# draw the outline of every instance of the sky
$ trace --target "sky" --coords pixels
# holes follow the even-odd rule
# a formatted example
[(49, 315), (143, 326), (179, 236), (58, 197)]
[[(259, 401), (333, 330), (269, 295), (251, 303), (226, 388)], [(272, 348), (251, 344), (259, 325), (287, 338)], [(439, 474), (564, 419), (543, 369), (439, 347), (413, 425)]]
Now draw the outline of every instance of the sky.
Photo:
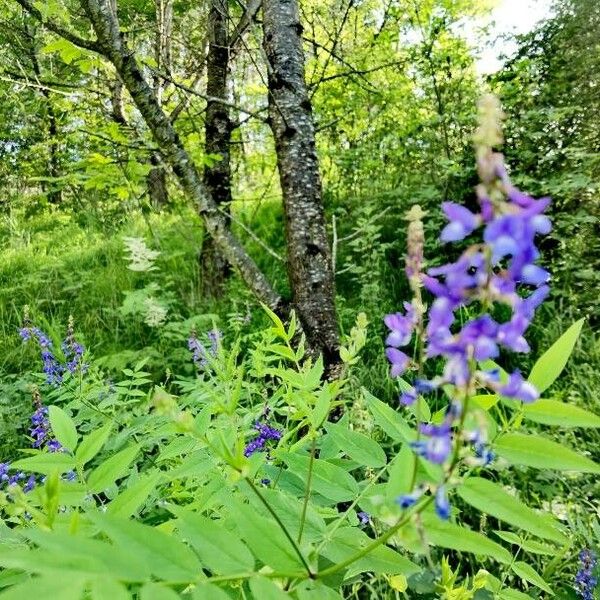
[[(552, 0), (500, 0), (489, 18), (481, 21), (479, 25), (484, 25), (494, 20), (495, 25), (490, 31), (486, 46), (483, 50), (477, 63), (477, 71), (482, 74), (487, 74), (497, 71), (502, 65), (502, 61), (498, 58), (501, 53), (509, 55), (516, 49), (516, 45), (512, 42), (498, 38), (501, 34), (509, 33), (522, 34), (531, 31), (538, 22), (548, 17), (551, 13)], [(474, 32), (467, 32), (468, 38), (473, 38)]]

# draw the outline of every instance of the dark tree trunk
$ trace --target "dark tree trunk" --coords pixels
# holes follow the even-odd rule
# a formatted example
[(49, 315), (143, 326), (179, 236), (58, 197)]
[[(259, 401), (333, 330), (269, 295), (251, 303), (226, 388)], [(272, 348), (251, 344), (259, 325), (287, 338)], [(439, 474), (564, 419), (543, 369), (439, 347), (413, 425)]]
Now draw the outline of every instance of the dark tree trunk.
[[(227, 221), (206, 189), (191, 157), (184, 147), (170, 120), (161, 107), (152, 89), (143, 76), (134, 54), (127, 46), (119, 29), (119, 24), (115, 14), (111, 10), (106, 0), (81, 0), (80, 4), (88, 16), (97, 36), (97, 42), (84, 42), (103, 54), (115, 67), (120, 77), (158, 145), (164, 160), (171, 168), (185, 191), (193, 200), (210, 236), (214, 239), (217, 247), (229, 264), (237, 270), (244, 282), (257, 298), (281, 315), (285, 309), (282, 300), (237, 239), (232, 234), (227, 225)], [(18, 0), (28, 8), (29, 3), (24, 0)]]
[(325, 225), (318, 160), (315, 143), (315, 133), (311, 105), (304, 78), (304, 60), (297, 0), (263, 0), (264, 49), (268, 60), (269, 114), (271, 127), (274, 135), (285, 214), (288, 270), (293, 296), (293, 303), (312, 350), (322, 352), (330, 371), (335, 371), (339, 363), (339, 341), (334, 296), (334, 278), (331, 265), (330, 250)]
[[(46, 114), (48, 121), (48, 149), (47, 172), (50, 181), (42, 183), (42, 188), (49, 202), (53, 204), (60, 204), (62, 200), (62, 191), (57, 181), (61, 174), (59, 130), (58, 125), (58, 118), (54, 108), (50, 92), (45, 88), (41, 87), (41, 92), (44, 98)], [(35, 29), (30, 30), (26, 29), (30, 44), (30, 58), (34, 74), (37, 80), (43, 79), (40, 64), (38, 59), (35, 35)]]
[[(204, 183), (218, 206), (228, 214), (232, 197), (231, 188), (230, 141), (232, 127), (228, 105), (210, 99), (207, 104), (205, 120), (205, 151), (207, 155), (216, 155), (220, 157), (214, 164), (205, 166), (203, 177)], [(208, 97), (227, 100), (227, 88), (229, 61), (229, 51), (228, 28), (229, 13), (228, 0), (211, 0), (208, 19), (208, 36), (209, 44), (206, 64), (207, 68), (207, 86), (206, 93)], [(204, 239), (200, 257), (203, 287), (206, 295), (216, 298), (222, 296), (224, 284), (229, 273), (229, 266), (211, 238)]]
[(169, 200), (167, 185), (167, 175), (166, 170), (160, 159), (159, 154), (153, 153), (150, 158), (150, 162), (152, 167), (146, 178), (148, 193), (152, 208), (159, 210), (168, 204)]

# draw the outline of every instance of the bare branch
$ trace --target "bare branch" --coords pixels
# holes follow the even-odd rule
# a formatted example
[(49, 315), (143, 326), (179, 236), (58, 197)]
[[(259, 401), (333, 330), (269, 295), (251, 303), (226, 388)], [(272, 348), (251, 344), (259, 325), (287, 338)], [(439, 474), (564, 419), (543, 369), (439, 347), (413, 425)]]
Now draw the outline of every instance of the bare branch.
[(228, 101), (222, 98), (207, 95), (200, 92), (194, 88), (178, 82), (169, 75), (156, 69), (145, 63), (144, 63), (153, 73), (169, 82), (178, 88), (190, 94), (201, 98), (209, 102), (219, 103), (246, 114), (263, 122), (267, 123), (269, 121), (264, 117), (260, 116), (260, 113), (266, 111), (268, 107), (262, 107), (255, 111), (251, 111)]
[(229, 44), (231, 50), (233, 50), (237, 42), (241, 37), (252, 22), (256, 16), (262, 3), (262, 0), (250, 0), (241, 18), (230, 37)]

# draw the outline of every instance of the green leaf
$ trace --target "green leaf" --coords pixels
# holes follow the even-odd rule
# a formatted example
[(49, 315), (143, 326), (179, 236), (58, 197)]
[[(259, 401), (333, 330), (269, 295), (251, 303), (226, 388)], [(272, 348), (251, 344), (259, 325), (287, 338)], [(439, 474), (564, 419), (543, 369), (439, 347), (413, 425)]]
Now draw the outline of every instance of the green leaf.
[(115, 544), (118, 548), (142, 561), (147, 569), (156, 577), (166, 582), (173, 583), (188, 583), (196, 580), (201, 572), (201, 565), (193, 551), (183, 543), (172, 536), (156, 528), (133, 521), (114, 517), (98, 513), (93, 513), (88, 516)]
[(497, 394), (482, 394), (471, 397), (470, 401), (477, 406), (482, 409), (488, 411), (497, 404), (500, 398)]
[(91, 600), (131, 600), (132, 597), (126, 588), (119, 582), (107, 576), (108, 577), (98, 578), (91, 581)]
[(21, 600), (40, 597), (55, 600), (80, 600), (84, 592), (85, 578), (71, 576), (67, 577), (51, 576), (45, 576), (33, 578), (19, 585), (11, 587), (0, 594), (1, 600)]
[[(321, 459), (314, 459), (312, 469), (312, 489), (327, 498), (336, 502), (349, 501), (354, 499), (359, 491), (358, 485), (354, 478), (346, 471), (340, 467)], [(299, 477), (305, 482), (307, 481), (310, 458), (311, 457), (288, 453), (283, 456), (283, 460), (289, 467), (291, 472)]]
[(310, 417), (312, 425), (316, 429), (321, 426), (329, 413), (332, 399), (331, 392), (328, 386), (325, 386), (317, 392), (314, 408), (311, 410)]
[(364, 466), (376, 468), (381, 467), (386, 464), (387, 460), (385, 452), (377, 442), (363, 434), (349, 429), (346, 423), (342, 424), (328, 423), (324, 425), (331, 436), (336, 446), (349, 457)]
[(261, 305), (263, 309), (267, 314), (273, 323), (274, 324), (276, 333), (283, 339), (287, 339), (287, 334), (284, 326), (280, 318), (265, 304), (261, 302)]
[[(292, 537), (296, 540), (299, 534), (301, 520), (304, 509), (304, 501), (295, 496), (280, 490), (267, 488), (261, 491), (262, 495), (286, 527)], [(326, 525), (323, 518), (310, 501), (306, 507), (303, 532), (303, 539), (310, 541), (320, 541), (326, 532)], [(270, 514), (266, 509), (264, 505), (256, 496), (248, 490), (247, 497), (256, 510), (268, 518)]]
[(517, 590), (510, 588), (503, 588), (499, 593), (499, 598), (502, 600), (531, 600), (531, 596)]
[(81, 467), (94, 458), (107, 441), (112, 429), (112, 424), (109, 422), (102, 427), (93, 431), (84, 437), (78, 447), (75, 456), (77, 462)]
[(132, 445), (119, 452), (100, 464), (89, 476), (88, 481), (88, 485), (91, 491), (96, 492), (100, 492), (106, 489), (116, 481), (127, 474), (130, 465), (140, 450), (138, 445)]
[(180, 600), (180, 595), (173, 590), (163, 585), (156, 583), (148, 583), (141, 588), (140, 593), (140, 600)]
[(563, 445), (535, 435), (527, 435), (519, 433), (507, 433), (498, 437), (493, 445), (498, 455), (512, 463), (536, 468), (597, 473), (600, 473), (600, 466), (583, 456)]
[(60, 408), (56, 406), (48, 406), (50, 425), (55, 438), (59, 441), (62, 446), (71, 452), (74, 452), (77, 445), (78, 435), (75, 425), (70, 416)]
[(538, 360), (533, 367), (529, 376), (529, 380), (538, 390), (540, 394), (544, 391), (558, 378), (565, 366), (579, 336), (585, 319), (581, 319), (568, 328), (563, 334)]
[(523, 412), (526, 419), (539, 423), (567, 428), (579, 427), (584, 428), (600, 428), (600, 417), (595, 414), (573, 405), (567, 403), (549, 399), (540, 399), (533, 403), (523, 406)]
[(528, 564), (522, 561), (517, 561), (511, 564), (511, 569), (522, 579), (536, 586), (551, 595), (555, 595), (553, 591), (539, 574)]
[(511, 555), (505, 548), (481, 534), (464, 527), (448, 522), (442, 521), (435, 514), (429, 513), (425, 513), (422, 518), (423, 523), (427, 534), (427, 541), (433, 545), (482, 556), (488, 556), (499, 562), (507, 564), (511, 563)]
[(254, 557), (238, 536), (213, 520), (179, 507), (169, 505), (169, 510), (178, 517), (177, 528), (196, 551), (205, 566), (213, 572), (219, 574), (230, 574), (253, 570), (255, 563)]
[(295, 589), (298, 600), (343, 600), (343, 598), (333, 589), (322, 582), (318, 581), (303, 581)]
[(60, 452), (51, 453), (47, 452), (40, 452), (27, 458), (21, 459), (12, 463), (12, 468), (49, 475), (55, 472), (64, 473), (75, 468), (75, 461), (73, 457), (68, 454)]
[(264, 563), (276, 570), (297, 572), (304, 571), (302, 564), (288, 539), (273, 519), (264, 517), (253, 508), (240, 502), (234, 502), (232, 506), (231, 516), (241, 536), (256, 557)]
[(232, 597), (216, 585), (204, 582), (200, 582), (194, 586), (192, 593), (193, 600), (232, 600)]
[[(420, 571), (419, 567), (407, 558), (386, 546), (381, 546), (349, 565), (345, 575), (345, 580), (363, 572), (370, 572), (389, 575), (402, 574), (408, 575)], [(373, 539), (366, 535), (366, 533), (355, 527), (342, 527), (336, 531), (331, 540), (327, 543), (322, 552), (323, 556), (332, 562), (340, 562), (350, 557), (358, 551), (372, 543)]]
[(567, 542), (565, 536), (561, 534), (556, 527), (557, 523), (551, 516), (537, 513), (522, 502), (507, 492), (500, 486), (488, 480), (477, 477), (469, 477), (457, 490), (460, 497), (469, 504), (482, 512), (497, 518), (537, 536), (561, 543)]
[(253, 598), (263, 600), (289, 600), (290, 596), (280, 588), (272, 581), (264, 577), (257, 576), (250, 579), (249, 582), (250, 589), (252, 593)]
[(363, 395), (370, 411), (377, 425), (383, 429), (394, 441), (411, 442), (416, 439), (416, 433), (396, 410), (375, 397), (364, 388), (362, 388)]
[(388, 467), (388, 481), (386, 487), (386, 496), (391, 503), (400, 495), (410, 492), (415, 459), (415, 457), (408, 444), (404, 444), (398, 454)]
[(493, 531), (497, 536), (511, 544), (518, 545), (526, 551), (530, 553), (555, 556), (557, 552), (556, 548), (550, 546), (533, 540), (526, 540), (511, 532), (503, 531), (497, 531)]
[(107, 513), (115, 517), (128, 517), (136, 513), (155, 489), (162, 474), (158, 471), (153, 471), (143, 475), (134, 483), (129, 487), (120, 493), (108, 506)]
[(134, 554), (130, 554), (127, 549), (118, 547), (104, 541), (94, 540), (58, 532), (48, 532), (32, 528), (27, 530), (26, 536), (40, 548), (35, 550), (22, 550), (8, 549), (9, 557), (0, 557), (0, 564), (4, 566), (11, 565), (30, 572), (55, 574), (60, 577), (71, 573), (85, 575), (104, 576), (109, 572), (113, 578), (128, 582), (139, 582), (150, 578), (150, 571), (140, 558)]

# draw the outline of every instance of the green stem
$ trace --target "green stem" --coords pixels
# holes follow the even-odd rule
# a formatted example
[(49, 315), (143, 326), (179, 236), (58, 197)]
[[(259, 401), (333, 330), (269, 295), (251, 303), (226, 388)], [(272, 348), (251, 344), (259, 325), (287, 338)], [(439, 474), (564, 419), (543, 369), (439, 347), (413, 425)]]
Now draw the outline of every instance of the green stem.
[(299, 558), (307, 573), (309, 578), (313, 579), (315, 576), (312, 572), (298, 545), (292, 537), (282, 521), (254, 484), (248, 477), (244, 479), (274, 519), (292, 546), (295, 552)]
[(305, 524), (307, 509), (311, 488), (313, 471), (316, 449), (316, 440), (315, 433), (313, 433), (312, 438), (311, 449), (306, 486), (304, 499), (301, 517), (297, 542), (300, 544), (302, 539), (303, 532)]
[(422, 512), (427, 506), (433, 502), (434, 496), (426, 496), (421, 501), (414, 505), (413, 509), (406, 512), (393, 527), (389, 529), (382, 535), (367, 546), (344, 560), (318, 573), (316, 577), (321, 578), (328, 576), (337, 572), (362, 558), (377, 548), (385, 543), (400, 529), (408, 522), (414, 514)]
[(341, 525), (347, 517), (350, 511), (354, 509), (370, 488), (375, 484), (387, 469), (389, 465), (385, 465), (369, 482), (361, 491), (359, 494), (351, 504), (335, 522), (332, 527), (328, 531), (328, 537), (322, 541), (315, 551), (318, 555), (322, 549)]
[[(209, 583), (215, 583), (249, 579), (258, 575), (258, 572), (245, 572), (234, 574), (209, 577), (205, 581)], [(263, 577), (278, 579), (301, 579), (304, 577), (304, 573), (295, 573), (273, 572), (264, 572), (259, 575)]]

